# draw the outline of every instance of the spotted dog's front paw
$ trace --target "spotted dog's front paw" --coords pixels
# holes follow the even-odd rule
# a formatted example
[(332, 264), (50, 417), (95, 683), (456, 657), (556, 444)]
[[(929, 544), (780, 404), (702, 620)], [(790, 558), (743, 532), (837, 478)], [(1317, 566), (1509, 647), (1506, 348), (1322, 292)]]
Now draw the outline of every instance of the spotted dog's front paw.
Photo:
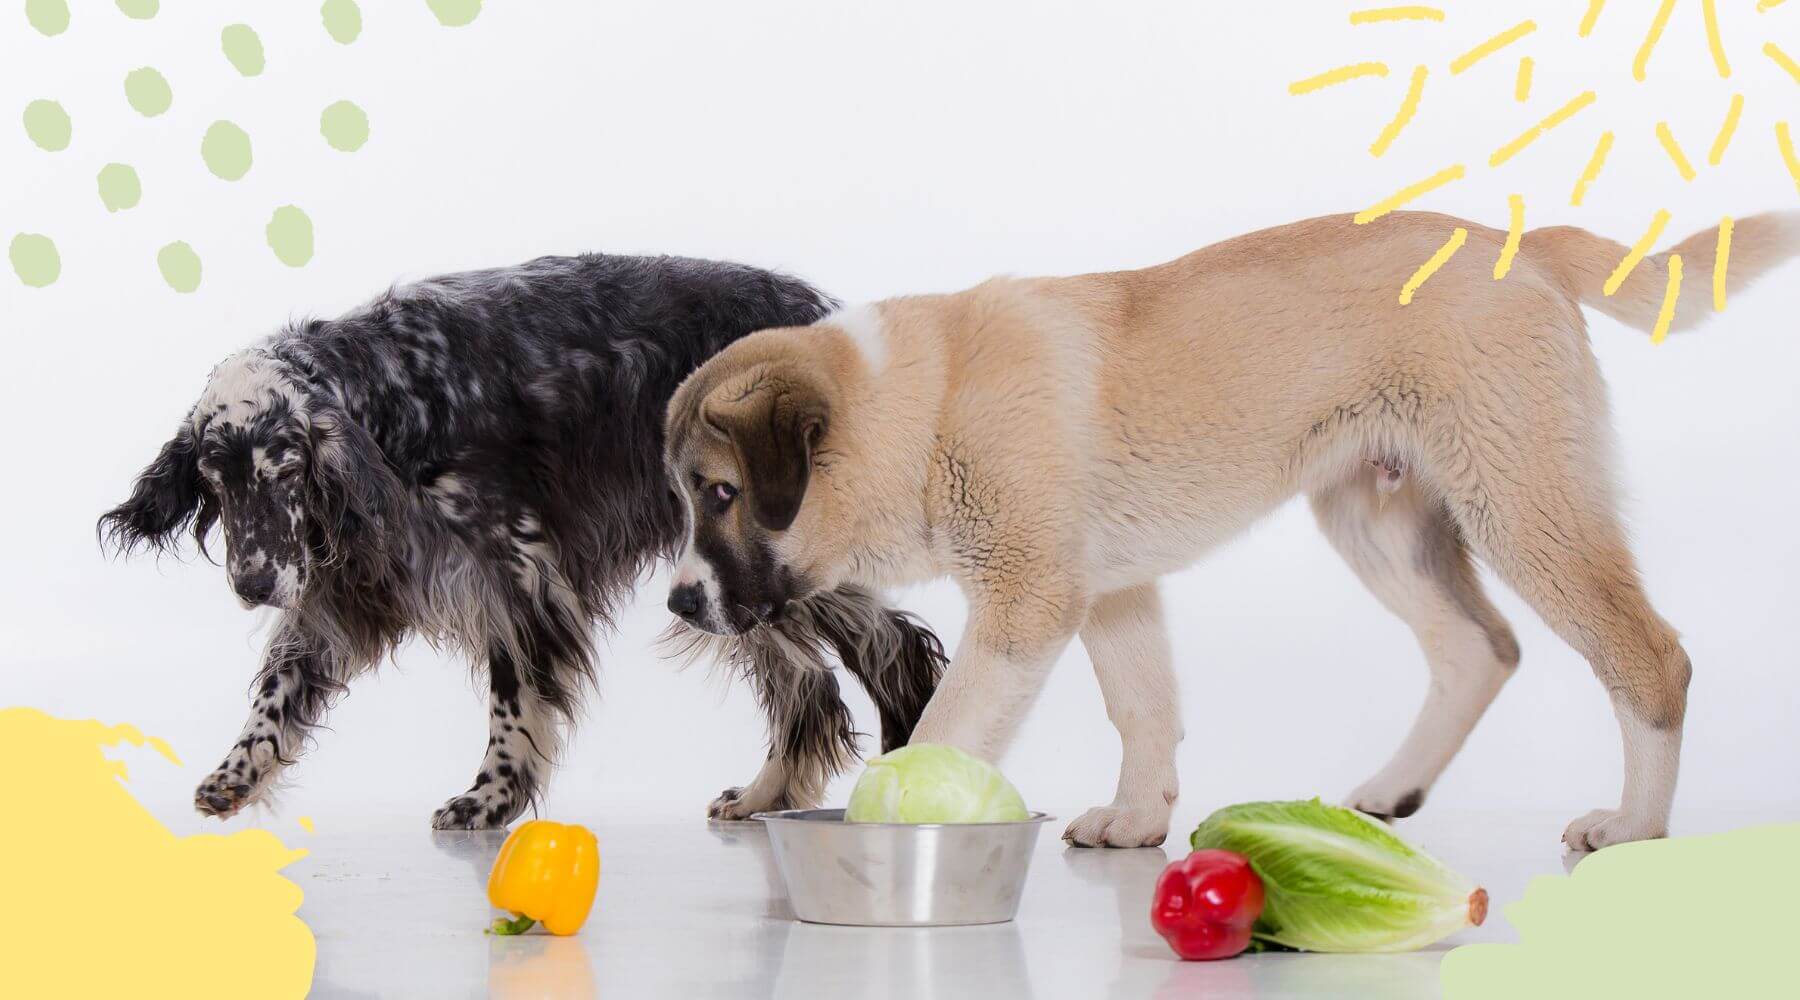
[(466, 830), (502, 828), (524, 811), (525, 801), (508, 794), (504, 789), (476, 788), (447, 802), (432, 814), (431, 825), (434, 830)]
[(749, 819), (756, 812), (765, 811), (762, 805), (744, 798), (745, 787), (733, 787), (726, 789), (707, 805), (707, 815), (709, 820), (729, 821), (740, 821)]
[(1571, 851), (1594, 851), (1614, 844), (1642, 840), (1663, 838), (1667, 835), (1666, 822), (1650, 817), (1640, 816), (1617, 809), (1596, 809), (1571, 822), (1563, 834), (1563, 842)]
[(256, 788), (230, 771), (221, 769), (207, 776), (197, 788), (194, 800), (196, 810), (202, 814), (224, 819), (229, 818), (256, 799)]
[(270, 740), (255, 741), (245, 739), (235, 746), (216, 770), (205, 777), (195, 791), (194, 806), (201, 814), (226, 819), (261, 799), (274, 780), (278, 769), (274, 744)]
[(1072, 822), (1063, 835), (1063, 839), (1074, 846), (1130, 848), (1159, 846), (1165, 841), (1169, 825), (1170, 811), (1168, 807), (1135, 809), (1110, 806), (1090, 809)]

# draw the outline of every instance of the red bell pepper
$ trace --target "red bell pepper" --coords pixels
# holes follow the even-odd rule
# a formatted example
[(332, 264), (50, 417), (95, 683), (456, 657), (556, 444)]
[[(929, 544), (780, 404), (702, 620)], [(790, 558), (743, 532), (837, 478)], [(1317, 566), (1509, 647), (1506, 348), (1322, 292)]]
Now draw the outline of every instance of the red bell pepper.
[(1206, 960), (1229, 958), (1242, 952), (1250, 945), (1252, 926), (1264, 909), (1264, 886), (1244, 855), (1228, 850), (1211, 849), (1195, 851), (1166, 867), (1156, 882), (1150, 915), (1152, 925), (1181, 959)]

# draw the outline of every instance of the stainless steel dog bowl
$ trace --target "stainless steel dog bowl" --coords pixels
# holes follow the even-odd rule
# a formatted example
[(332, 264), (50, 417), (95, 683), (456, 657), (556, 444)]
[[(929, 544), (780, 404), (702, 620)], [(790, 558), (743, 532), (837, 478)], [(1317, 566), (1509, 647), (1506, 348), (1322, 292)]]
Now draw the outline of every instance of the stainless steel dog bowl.
[(1040, 827), (1051, 817), (1033, 812), (1026, 821), (970, 824), (888, 824), (843, 822), (843, 809), (764, 812), (752, 817), (765, 822), (777, 865), (788, 889), (791, 906), (799, 920), (813, 923), (872, 926), (941, 926), (998, 923), (1015, 918)]

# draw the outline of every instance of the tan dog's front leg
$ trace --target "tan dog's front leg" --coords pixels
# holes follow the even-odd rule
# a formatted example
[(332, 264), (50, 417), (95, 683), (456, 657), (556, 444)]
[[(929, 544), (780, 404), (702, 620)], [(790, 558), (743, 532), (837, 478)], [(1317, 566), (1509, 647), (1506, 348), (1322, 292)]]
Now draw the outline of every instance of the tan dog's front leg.
[(1090, 809), (1069, 825), (1063, 838), (1075, 846), (1138, 847), (1161, 845), (1167, 835), (1172, 809), (1177, 795), (1176, 748), (1183, 735), (1171, 652), (1156, 584), (1150, 583), (1105, 595), (1095, 602), (1079, 635), (1091, 658), (1110, 718), (1119, 733), (1123, 750), (1116, 796), (1111, 805)]
[(990, 761), (998, 760), (1010, 744), (1023, 717), (1040, 692), (1048, 671), (1074, 634), (1085, 609), (1047, 601), (1028, 615), (1010, 613), (978, 598), (972, 602), (970, 621), (949, 667), (913, 733), (911, 742), (951, 744)]

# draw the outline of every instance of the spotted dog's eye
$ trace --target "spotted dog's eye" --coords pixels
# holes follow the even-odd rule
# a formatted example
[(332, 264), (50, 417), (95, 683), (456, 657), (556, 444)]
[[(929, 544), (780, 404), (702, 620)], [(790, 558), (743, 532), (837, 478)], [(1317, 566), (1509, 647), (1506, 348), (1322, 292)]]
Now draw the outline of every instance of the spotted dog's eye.
[(721, 513), (727, 509), (738, 494), (738, 488), (722, 481), (711, 484), (705, 491), (708, 503), (714, 513)]

